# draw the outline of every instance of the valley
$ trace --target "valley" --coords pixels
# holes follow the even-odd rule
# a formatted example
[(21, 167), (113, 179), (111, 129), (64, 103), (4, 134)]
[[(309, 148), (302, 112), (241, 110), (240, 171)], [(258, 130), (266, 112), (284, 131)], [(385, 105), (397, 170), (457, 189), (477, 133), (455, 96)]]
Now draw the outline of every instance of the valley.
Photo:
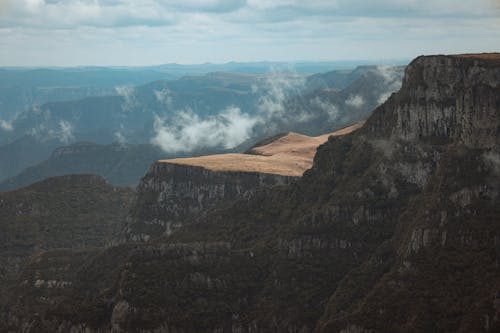
[[(161, 160), (153, 164), (137, 186), (136, 197), (107, 247), (71, 249), (46, 249), (20, 268), (4, 298), (0, 329), (9, 332), (319, 332), (494, 332), (500, 328), (499, 286), (500, 234), (500, 182), (498, 170), (500, 114), (500, 54), (470, 54), (464, 55), (418, 57), (407, 66), (401, 89), (393, 94), (362, 123), (331, 135), (311, 137), (288, 132), (246, 148), (247, 153)], [(3, 201), (18, 192), (5, 192)]]

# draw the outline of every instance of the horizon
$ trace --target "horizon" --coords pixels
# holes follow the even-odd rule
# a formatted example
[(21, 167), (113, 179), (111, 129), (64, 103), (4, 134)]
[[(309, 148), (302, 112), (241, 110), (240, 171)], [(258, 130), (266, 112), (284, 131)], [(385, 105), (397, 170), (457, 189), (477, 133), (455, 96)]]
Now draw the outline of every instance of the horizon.
[(175, 62), (148, 64), (139, 64), (135, 65), (117, 64), (108, 65), (98, 64), (78, 64), (66, 66), (48, 65), (4, 65), (0, 64), (0, 69), (14, 70), (19, 69), (30, 69), (34, 70), (39, 69), (66, 70), (64, 69), (134, 69), (145, 69), (149, 68), (153, 69), (164, 66), (193, 67), (211, 66), (248, 65), (290, 65), (293, 72), (293, 65), (325, 65), (340, 66), (340, 69), (347, 69), (364, 66), (373, 66), (382, 65), (401, 66), (407, 64), (417, 57), (423, 55), (419, 55), (413, 58), (387, 59), (376, 59), (372, 60), (362, 59), (349, 59), (327, 60), (297, 60), (293, 61), (277, 60), (240, 61), (234, 60), (223, 62), (173, 63)]

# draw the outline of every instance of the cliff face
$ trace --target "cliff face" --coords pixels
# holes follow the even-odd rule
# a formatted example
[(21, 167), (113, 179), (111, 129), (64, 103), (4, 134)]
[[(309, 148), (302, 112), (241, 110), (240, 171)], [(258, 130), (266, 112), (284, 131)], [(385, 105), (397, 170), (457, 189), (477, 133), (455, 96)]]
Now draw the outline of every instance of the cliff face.
[[(145, 243), (127, 243), (98, 252), (71, 257), (49, 252), (27, 267), (13, 292), (1, 322), (7, 331), (40, 332), (288, 332), (496, 332), (500, 327), (500, 156), (498, 151), (500, 102), (499, 55), (482, 56), (442, 56), (417, 58), (408, 68), (402, 90), (377, 109), (361, 130), (345, 136), (333, 137), (318, 149), (312, 169), (293, 185), (259, 189), (246, 200), (238, 200), (229, 205), (217, 205), (203, 216), (186, 220), (174, 234)], [(152, 174), (143, 181), (152, 192), (141, 190), (136, 217), (151, 221), (157, 217), (147, 215), (170, 184)], [(190, 198), (190, 208), (199, 209), (205, 206)], [(193, 188), (199, 184), (186, 182), (180, 188)], [(176, 172), (185, 176), (186, 168), (179, 168)], [(184, 179), (196, 179), (193, 173)]]
[(126, 231), (127, 239), (147, 241), (152, 238), (171, 234), (173, 230), (180, 228), (184, 222), (197, 218), (201, 218), (207, 212), (220, 204), (228, 204), (236, 199), (249, 199), (260, 186), (287, 185), (299, 177), (252, 172), (228, 171), (214, 171), (201, 167), (171, 163), (157, 162), (150, 169), (141, 181), (137, 189), (138, 197), (135, 207), (132, 212), (133, 222)]
[(329, 135), (337, 136), (345, 135), (359, 129), (363, 123), (359, 123), (341, 130), (316, 137), (311, 137), (291, 132), (259, 143), (246, 154), (224, 154), (156, 161), (138, 185), (138, 199), (132, 214), (132, 222), (126, 230), (125, 239), (137, 241), (146, 241), (163, 235), (168, 236), (186, 222), (204, 218), (207, 213), (220, 205), (228, 207), (235, 200), (250, 200), (259, 188), (290, 184), (300, 178), (306, 170), (311, 167), (317, 147), (328, 140)]
[(498, 112), (499, 104), (499, 93), (500, 69), (498, 59), (487, 59), (479, 57), (455, 56), (419, 57), (407, 67), (401, 90), (375, 114), (367, 128), (376, 135), (381, 135), (403, 140), (438, 141), (444, 141), (463, 144), (470, 148), (493, 148), (498, 146), (500, 116)]

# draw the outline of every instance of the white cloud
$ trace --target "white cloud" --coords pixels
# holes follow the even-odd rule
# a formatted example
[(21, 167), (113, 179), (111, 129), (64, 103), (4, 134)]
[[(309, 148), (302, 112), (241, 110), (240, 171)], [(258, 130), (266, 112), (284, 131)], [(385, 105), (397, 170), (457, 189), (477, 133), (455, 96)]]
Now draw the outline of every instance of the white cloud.
[(67, 144), (73, 141), (74, 140), (73, 129), (73, 125), (67, 121), (65, 120), (61, 120), (60, 119), (59, 124), (60, 129), (57, 136), (61, 142)]
[(114, 88), (116, 89), (115, 90), (118, 95), (123, 97), (125, 101), (122, 105), (122, 110), (125, 112), (131, 111), (134, 106), (136, 105), (135, 92), (135, 88), (132, 86), (118, 86)]
[(382, 104), (387, 101), (387, 99), (391, 96), (392, 92), (386, 92), (382, 94), (381, 94), (378, 100), (378, 104)]
[(360, 95), (351, 95), (345, 102), (346, 105), (356, 108), (360, 108), (364, 106), (365, 102), (364, 98)]
[(247, 114), (241, 112), (240, 108), (231, 107), (214, 116), (202, 118), (189, 110), (180, 112), (175, 115), (174, 119), (164, 119), (156, 116), (154, 124), (155, 136), (152, 140), (152, 143), (159, 146), (167, 153), (174, 153), (184, 151), (191, 151), (202, 148), (222, 147), (228, 149), (233, 148), (250, 138), (254, 127), (258, 120)]
[(165, 88), (159, 91), (155, 90), (154, 89), (154, 93), (156, 98), (159, 103), (166, 105), (169, 110), (171, 110), (172, 109), (173, 99), (171, 92), (168, 88)]
[(60, 66), (97, 64), (102, 65), (134, 65), (172, 62), (191, 63), (239, 61), (278, 60), (290, 61), (305, 60), (413, 58), (421, 54), (493, 51), (498, 48), (499, 8), (497, 0), (382, 0), (378, 1), (358, 0), (278, 0), (274, 1), (260, 0), (144, 0), (140, 1), (124, 0), (4, 0), (0, 10), (0, 38), (1, 42), (0, 65), (56, 65)]
[(382, 76), (384, 83), (387, 87), (387, 91), (383, 92), (378, 99), (378, 103), (381, 104), (385, 102), (391, 95), (395, 91), (399, 90), (402, 84), (402, 72), (396, 69), (398, 67), (379, 65), (381, 66), (377, 66), (376, 73)]
[(258, 110), (260, 114), (264, 115), (268, 118), (277, 117), (284, 117), (286, 112), (283, 104), (290, 95), (294, 95), (301, 91), (304, 88), (305, 80), (304, 76), (299, 75), (292, 72), (292, 73), (287, 74), (275, 72), (268, 76), (266, 78), (257, 88), (251, 88), (256, 93), (261, 93), (262, 95), (259, 100), (258, 106)]
[(13, 131), (13, 126), (11, 122), (9, 121), (4, 120), (0, 119), (0, 129), (4, 130), (2, 131), (7, 131), (9, 132)]
[(312, 104), (317, 106), (318, 107), (329, 116), (329, 120), (333, 122), (334, 121), (338, 119), (339, 113), (338, 107), (332, 103), (323, 100), (318, 96), (312, 100)]

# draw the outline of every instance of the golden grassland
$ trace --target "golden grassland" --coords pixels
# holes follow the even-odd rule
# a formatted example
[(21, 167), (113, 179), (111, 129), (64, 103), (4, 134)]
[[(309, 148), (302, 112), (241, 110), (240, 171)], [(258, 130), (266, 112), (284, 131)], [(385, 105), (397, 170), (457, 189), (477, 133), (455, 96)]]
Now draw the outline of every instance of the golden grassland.
[(191, 158), (182, 158), (158, 161), (161, 163), (168, 163), (201, 167), (214, 171), (253, 172), (283, 175), (286, 176), (301, 176), (308, 169), (312, 167), (314, 156), (318, 147), (327, 141), (330, 136), (339, 136), (349, 134), (363, 126), (363, 121), (335, 132), (313, 137), (291, 132), (263, 146), (255, 147), (251, 150), (251, 154), (223, 154), (213, 155)]

